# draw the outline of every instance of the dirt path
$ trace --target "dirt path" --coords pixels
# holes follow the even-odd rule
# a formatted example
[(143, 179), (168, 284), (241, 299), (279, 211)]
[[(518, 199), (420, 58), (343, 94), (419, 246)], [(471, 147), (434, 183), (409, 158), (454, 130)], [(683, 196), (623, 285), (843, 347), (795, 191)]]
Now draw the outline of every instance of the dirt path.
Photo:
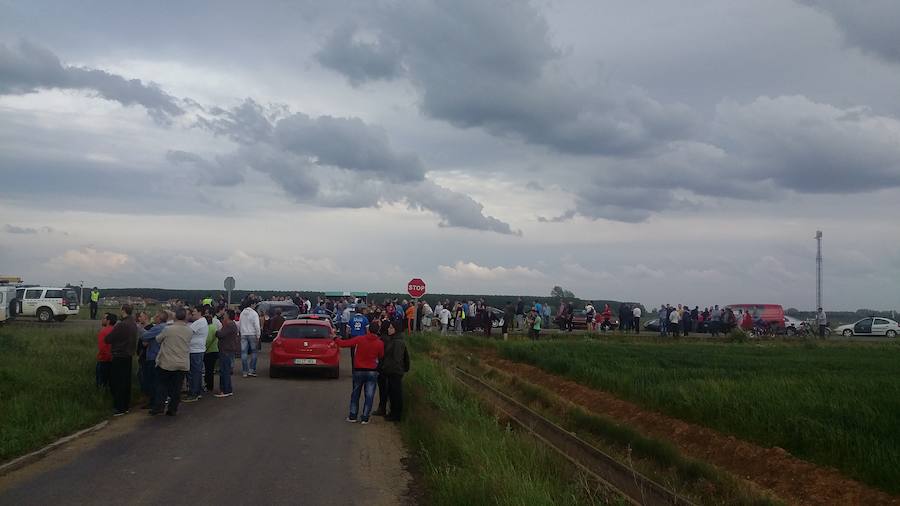
[(513, 362), (486, 354), (482, 359), (490, 365), (545, 388), (586, 409), (638, 430), (648, 436), (668, 440), (686, 455), (712, 464), (770, 491), (780, 498), (792, 504), (809, 505), (900, 505), (900, 498), (894, 497), (846, 477), (834, 469), (821, 467), (797, 458), (780, 448), (765, 448), (707, 428), (692, 424), (643, 408), (602, 391), (592, 389), (526, 364)]

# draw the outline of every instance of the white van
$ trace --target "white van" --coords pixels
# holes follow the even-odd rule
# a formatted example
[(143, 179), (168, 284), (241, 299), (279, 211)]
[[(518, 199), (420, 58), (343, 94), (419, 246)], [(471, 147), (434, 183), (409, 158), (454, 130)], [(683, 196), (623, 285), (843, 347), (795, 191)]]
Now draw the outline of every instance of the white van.
[(48, 322), (52, 320), (63, 321), (70, 315), (75, 315), (79, 314), (78, 295), (74, 288), (39, 287), (18, 287), (16, 291), (21, 316), (36, 316), (41, 322)]
[(18, 305), (16, 301), (16, 288), (13, 286), (4, 285), (0, 284), (0, 323), (5, 322), (15, 317), (18, 311)]

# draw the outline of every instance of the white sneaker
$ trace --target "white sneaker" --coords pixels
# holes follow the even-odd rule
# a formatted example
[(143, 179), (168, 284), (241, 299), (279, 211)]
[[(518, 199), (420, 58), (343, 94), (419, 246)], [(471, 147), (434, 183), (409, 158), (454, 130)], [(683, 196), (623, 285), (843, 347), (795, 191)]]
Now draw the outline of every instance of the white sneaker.
[(243, 378), (247, 378), (248, 376), (248, 374), (247, 373), (243, 373), (242, 376)]
[(351, 418), (348, 416), (345, 420), (346, 422), (353, 423), (357, 423), (358, 421), (357, 419)]

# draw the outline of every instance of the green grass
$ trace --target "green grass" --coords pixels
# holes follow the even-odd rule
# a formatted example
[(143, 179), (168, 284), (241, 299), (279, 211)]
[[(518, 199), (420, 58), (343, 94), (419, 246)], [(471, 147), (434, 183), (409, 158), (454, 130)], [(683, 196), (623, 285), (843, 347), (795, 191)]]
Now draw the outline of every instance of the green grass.
[(768, 446), (781, 446), (800, 458), (839, 469), (850, 476), (894, 494), (900, 491), (900, 345), (855, 346), (710, 344), (690, 343), (547, 341), (493, 343), (504, 357), (534, 365), (592, 387), (610, 391), (646, 407)]
[(427, 503), (438, 505), (551, 505), (608, 504), (608, 499), (580, 480), (560, 458), (527, 437), (506, 429), (491, 415), (484, 410), (472, 394), (464, 390), (437, 364), (424, 355), (428, 348), (425, 339), (413, 337), (410, 342), (414, 356), (411, 371), (407, 377), (408, 399), (407, 418), (403, 425), (404, 438), (418, 456), (427, 492)]
[(25, 328), (13, 326), (0, 327), (0, 462), (28, 452), (56, 439), (103, 420), (111, 414), (111, 402), (109, 394), (95, 389), (96, 332), (79, 328), (59, 329)]

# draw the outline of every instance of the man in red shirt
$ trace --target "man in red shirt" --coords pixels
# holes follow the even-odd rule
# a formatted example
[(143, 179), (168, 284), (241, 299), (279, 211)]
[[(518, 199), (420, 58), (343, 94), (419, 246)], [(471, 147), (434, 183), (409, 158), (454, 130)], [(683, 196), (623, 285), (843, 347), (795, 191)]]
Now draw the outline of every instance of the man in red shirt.
[(355, 347), (355, 353), (353, 359), (353, 387), (350, 400), (349, 416), (345, 419), (352, 424), (357, 422), (359, 399), (361, 392), (365, 394), (363, 411), (359, 421), (363, 424), (368, 424), (374, 398), (378, 375), (377, 369), (380, 361), (384, 356), (384, 344), (370, 326), (366, 334), (346, 340), (337, 339), (335, 343), (340, 347)]
[(101, 328), (97, 335), (98, 341), (98, 346), (96, 370), (96, 388), (109, 387), (109, 382), (112, 358), (111, 345), (105, 342), (105, 338), (113, 329), (117, 321), (117, 316), (110, 313), (106, 313), (101, 321)]

